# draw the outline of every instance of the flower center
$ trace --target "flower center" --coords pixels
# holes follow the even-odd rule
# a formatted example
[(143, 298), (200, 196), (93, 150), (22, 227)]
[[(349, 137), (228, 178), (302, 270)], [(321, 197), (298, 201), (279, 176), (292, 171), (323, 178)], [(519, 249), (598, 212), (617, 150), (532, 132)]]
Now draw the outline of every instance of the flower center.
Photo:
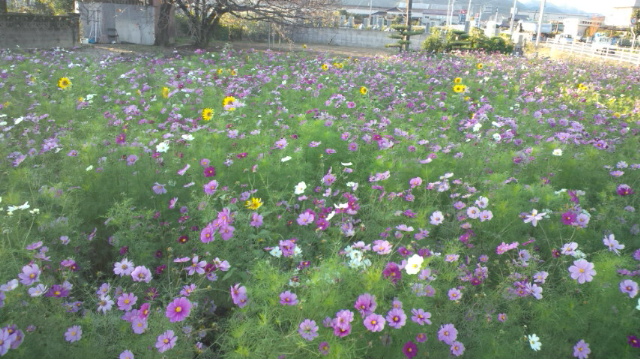
[(178, 313), (180, 313), (182, 310), (183, 309), (179, 306), (175, 308), (175, 311)]

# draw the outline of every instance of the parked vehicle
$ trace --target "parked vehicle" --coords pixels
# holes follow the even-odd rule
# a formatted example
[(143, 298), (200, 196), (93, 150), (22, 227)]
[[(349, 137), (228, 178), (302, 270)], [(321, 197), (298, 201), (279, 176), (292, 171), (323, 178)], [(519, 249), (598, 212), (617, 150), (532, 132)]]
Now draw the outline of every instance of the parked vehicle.
[(571, 35), (565, 34), (559, 34), (554, 38), (554, 42), (560, 44), (571, 44), (573, 41), (573, 39)]
[(594, 49), (594, 52), (598, 54), (615, 54), (615, 45), (617, 38), (612, 38), (601, 36), (595, 37), (592, 43), (592, 49)]

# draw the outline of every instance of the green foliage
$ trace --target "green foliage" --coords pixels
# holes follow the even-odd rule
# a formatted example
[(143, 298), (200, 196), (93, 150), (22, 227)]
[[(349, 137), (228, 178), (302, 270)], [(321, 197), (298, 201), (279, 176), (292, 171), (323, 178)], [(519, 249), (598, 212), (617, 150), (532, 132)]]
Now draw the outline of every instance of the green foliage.
[[(1, 113), (0, 241), (3, 326), (15, 325), (26, 334), (23, 345), (7, 353), (16, 357), (77, 357), (114, 358), (127, 348), (139, 358), (277, 358), (320, 358), (319, 343), (328, 342), (330, 358), (397, 358), (406, 342), (425, 332), (429, 340), (419, 344), (419, 357), (447, 358), (452, 349), (437, 339), (440, 326), (454, 323), (470, 357), (570, 357), (576, 341), (587, 340), (595, 357), (633, 358), (636, 353), (625, 337), (637, 332), (637, 299), (620, 292), (621, 270), (637, 269), (632, 254), (638, 247), (638, 195), (617, 193), (623, 182), (637, 191), (637, 88), (621, 82), (634, 76), (633, 70), (581, 63), (554, 63), (483, 53), (447, 55), (408, 54), (387, 58), (353, 59), (306, 53), (236, 52), (226, 49), (219, 53), (182, 54), (173, 58), (145, 56), (96, 59), (71, 52), (3, 53), (0, 59), (10, 71), (0, 72)], [(376, 296), (376, 313), (386, 317), (397, 298), (408, 318), (404, 326), (373, 333), (367, 330), (354, 302), (365, 293)], [(112, 301), (125, 292), (137, 295), (136, 309), (149, 302), (148, 330), (137, 336), (120, 309), (98, 310), (105, 298), (96, 293), (105, 283)], [(36, 283), (11, 288), (10, 281), (32, 263), (40, 265), (39, 283), (49, 288), (63, 284), (70, 289), (67, 297), (29, 295)], [(598, 273), (583, 285), (571, 278), (568, 268), (579, 258), (553, 254), (573, 241)], [(354, 313), (350, 335), (339, 337), (321, 323), (344, 309)], [(169, 302), (184, 296), (195, 305), (185, 321), (170, 322), (166, 314)], [(509, 45), (474, 33), (448, 33), (447, 47), (496, 41), (495, 48)], [(125, 258), (153, 272), (149, 283), (113, 271)], [(408, 274), (406, 267), (390, 278), (386, 269), (413, 258), (407, 252), (424, 254), (419, 274)], [(158, 337), (168, 329), (178, 336), (176, 347), (163, 354), (154, 348)], [(310, 342), (297, 331), (305, 318), (317, 322), (319, 336)], [(231, 285), (246, 287), (248, 304), (240, 308), (230, 296)], [(84, 334), (79, 342), (66, 343), (63, 333), (73, 325), (81, 325)], [(411, 310), (419, 308), (431, 313), (430, 326), (411, 321)], [(562, 223), (566, 211), (587, 216), (587, 224)], [(624, 247), (618, 256), (602, 242), (611, 233)], [(542, 340), (541, 352), (533, 352), (524, 336), (536, 333)], [(280, 294), (287, 291), (297, 294), (297, 305), (281, 305)], [(216, 228), (213, 241), (200, 240), (206, 226)], [(539, 299), (523, 290), (534, 283), (543, 290)], [(56, 87), (61, 76), (73, 83), (66, 90)], [(389, 253), (379, 255), (378, 240), (387, 241)], [(463, 296), (451, 301), (447, 292), (458, 287)], [(311, 224), (298, 223), (304, 213), (315, 215)], [(219, 182), (215, 192), (203, 192), (211, 180)], [(201, 118), (205, 107), (214, 110), (211, 120)], [(224, 224), (233, 226), (233, 235), (224, 239)], [(473, 219), (472, 207), (489, 213)], [(251, 208), (250, 198), (261, 199), (262, 206)], [(534, 277), (542, 271), (549, 273), (544, 283)], [(433, 46), (445, 46), (434, 31)], [(501, 254), (505, 242), (519, 245)], [(287, 246), (295, 246), (293, 253), (279, 254)], [(208, 273), (197, 273), (202, 260)], [(215, 177), (204, 168), (215, 166)], [(263, 224), (251, 224), (259, 214)], [(457, 83), (466, 88), (453, 92)]]
[(479, 30), (475, 28), (471, 30), (471, 34), (461, 31), (454, 30), (443, 33), (441, 29), (432, 29), (431, 35), (423, 42), (422, 47), (423, 50), (434, 53), (441, 52), (448, 52), (454, 50), (480, 50), (488, 52), (497, 53), (509, 54), (513, 52), (514, 46), (512, 42), (501, 37), (496, 37), (488, 38)]

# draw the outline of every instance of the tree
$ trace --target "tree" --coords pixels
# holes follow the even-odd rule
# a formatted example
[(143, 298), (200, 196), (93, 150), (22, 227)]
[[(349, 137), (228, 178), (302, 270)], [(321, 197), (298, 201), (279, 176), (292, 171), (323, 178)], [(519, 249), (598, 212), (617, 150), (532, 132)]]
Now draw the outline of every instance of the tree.
[[(166, 24), (161, 23), (169, 18), (163, 15), (162, 11), (170, 12), (172, 6), (176, 6), (186, 15), (197, 47), (205, 47), (208, 43), (212, 33), (220, 21), (223, 15), (227, 14), (239, 18), (248, 20), (267, 21), (282, 25), (301, 25), (322, 17), (327, 13), (334, 10), (338, 0), (163, 0), (165, 4), (171, 5), (161, 9), (159, 28), (162, 29)], [(156, 44), (163, 44), (162, 38), (160, 41)]]

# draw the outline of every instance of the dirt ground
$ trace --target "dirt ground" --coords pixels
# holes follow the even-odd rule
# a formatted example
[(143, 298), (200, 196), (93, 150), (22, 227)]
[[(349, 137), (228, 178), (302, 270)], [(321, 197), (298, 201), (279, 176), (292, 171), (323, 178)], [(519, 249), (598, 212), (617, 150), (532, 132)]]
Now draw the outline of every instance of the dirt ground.
[[(250, 42), (239, 41), (229, 43), (234, 50), (246, 50), (253, 49), (257, 51), (264, 51), (268, 50), (280, 52), (308, 52), (322, 54), (326, 53), (334, 55), (341, 55), (347, 57), (367, 57), (386, 56), (396, 54), (399, 50), (391, 48), (371, 48), (349, 47), (330, 45), (320, 45), (312, 44), (304, 46), (303, 44), (274, 44)], [(110, 55), (132, 55), (145, 53), (148, 54), (157, 54), (170, 55), (176, 52), (183, 54), (192, 54), (196, 49), (190, 46), (164, 47), (130, 44), (82, 44), (78, 51), (90, 53), (97, 56)], [(210, 45), (205, 51), (216, 52), (222, 51), (226, 44), (218, 42)]]

